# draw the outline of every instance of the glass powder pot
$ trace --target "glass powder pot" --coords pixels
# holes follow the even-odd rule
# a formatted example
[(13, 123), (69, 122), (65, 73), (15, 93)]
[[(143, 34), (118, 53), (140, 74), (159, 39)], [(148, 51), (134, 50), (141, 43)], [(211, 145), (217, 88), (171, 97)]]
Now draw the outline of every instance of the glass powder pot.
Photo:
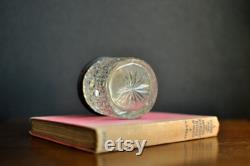
[(136, 58), (130, 57), (103, 57), (97, 59), (87, 70), (83, 78), (82, 83), (82, 89), (85, 100), (88, 105), (97, 113), (109, 116), (128, 119), (133, 119), (141, 116), (151, 110), (156, 100), (158, 89), (157, 80), (154, 72), (150, 66), (144, 61)]

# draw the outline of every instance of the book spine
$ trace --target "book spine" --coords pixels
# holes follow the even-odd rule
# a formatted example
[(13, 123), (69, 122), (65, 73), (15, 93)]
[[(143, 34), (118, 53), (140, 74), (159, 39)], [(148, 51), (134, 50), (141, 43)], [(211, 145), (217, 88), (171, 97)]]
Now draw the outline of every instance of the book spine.
[(159, 144), (178, 142), (188, 140), (198, 139), (203, 138), (215, 136), (218, 134), (219, 128), (219, 123), (217, 117), (195, 117), (197, 118), (190, 119), (169, 121), (139, 124), (120, 125), (109, 127), (105, 127), (101, 128), (96, 131), (97, 137), (96, 153), (106, 152), (104, 144), (107, 140), (111, 140), (115, 142), (118, 138), (122, 138), (124, 140), (146, 140), (146, 146), (158, 145)]

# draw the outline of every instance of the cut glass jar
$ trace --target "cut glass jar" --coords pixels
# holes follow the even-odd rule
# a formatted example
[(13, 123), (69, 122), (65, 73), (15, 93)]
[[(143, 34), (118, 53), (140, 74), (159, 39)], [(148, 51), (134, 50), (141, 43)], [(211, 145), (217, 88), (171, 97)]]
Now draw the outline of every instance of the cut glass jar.
[(82, 85), (82, 89), (85, 100), (88, 105), (96, 112), (104, 115), (121, 118), (129, 119), (133, 119), (141, 116), (151, 110), (156, 100), (158, 89), (157, 80), (154, 72), (150, 66), (144, 61), (136, 58), (130, 57), (103, 57), (97, 59), (87, 70), (83, 78)]

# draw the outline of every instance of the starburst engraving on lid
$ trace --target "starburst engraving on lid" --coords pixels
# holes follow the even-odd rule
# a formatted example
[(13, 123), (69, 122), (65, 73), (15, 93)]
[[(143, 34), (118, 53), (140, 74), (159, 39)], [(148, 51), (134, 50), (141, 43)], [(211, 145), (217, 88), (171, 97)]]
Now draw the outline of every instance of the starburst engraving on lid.
[(143, 75), (139, 75), (136, 71), (133, 72), (129, 71), (123, 78), (123, 79), (125, 82), (125, 86), (118, 90), (118, 96), (116, 100), (119, 104), (124, 106), (127, 105), (132, 105), (137, 104), (137, 105), (141, 103), (149, 93), (149, 85), (145, 83), (145, 81)]

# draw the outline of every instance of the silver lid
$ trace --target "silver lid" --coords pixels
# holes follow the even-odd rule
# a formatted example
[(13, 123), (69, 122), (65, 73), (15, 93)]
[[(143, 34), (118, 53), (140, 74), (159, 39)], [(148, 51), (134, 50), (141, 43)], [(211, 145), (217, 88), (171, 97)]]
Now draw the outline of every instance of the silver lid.
[(131, 119), (139, 117), (147, 112), (151, 110), (156, 100), (158, 89), (157, 80), (155, 75), (152, 69), (145, 61), (135, 58), (131, 57), (127, 58), (109, 57), (98, 58), (89, 68), (84, 76), (82, 84), (84, 97), (88, 105), (96, 112), (104, 115), (116, 117), (121, 118)]

